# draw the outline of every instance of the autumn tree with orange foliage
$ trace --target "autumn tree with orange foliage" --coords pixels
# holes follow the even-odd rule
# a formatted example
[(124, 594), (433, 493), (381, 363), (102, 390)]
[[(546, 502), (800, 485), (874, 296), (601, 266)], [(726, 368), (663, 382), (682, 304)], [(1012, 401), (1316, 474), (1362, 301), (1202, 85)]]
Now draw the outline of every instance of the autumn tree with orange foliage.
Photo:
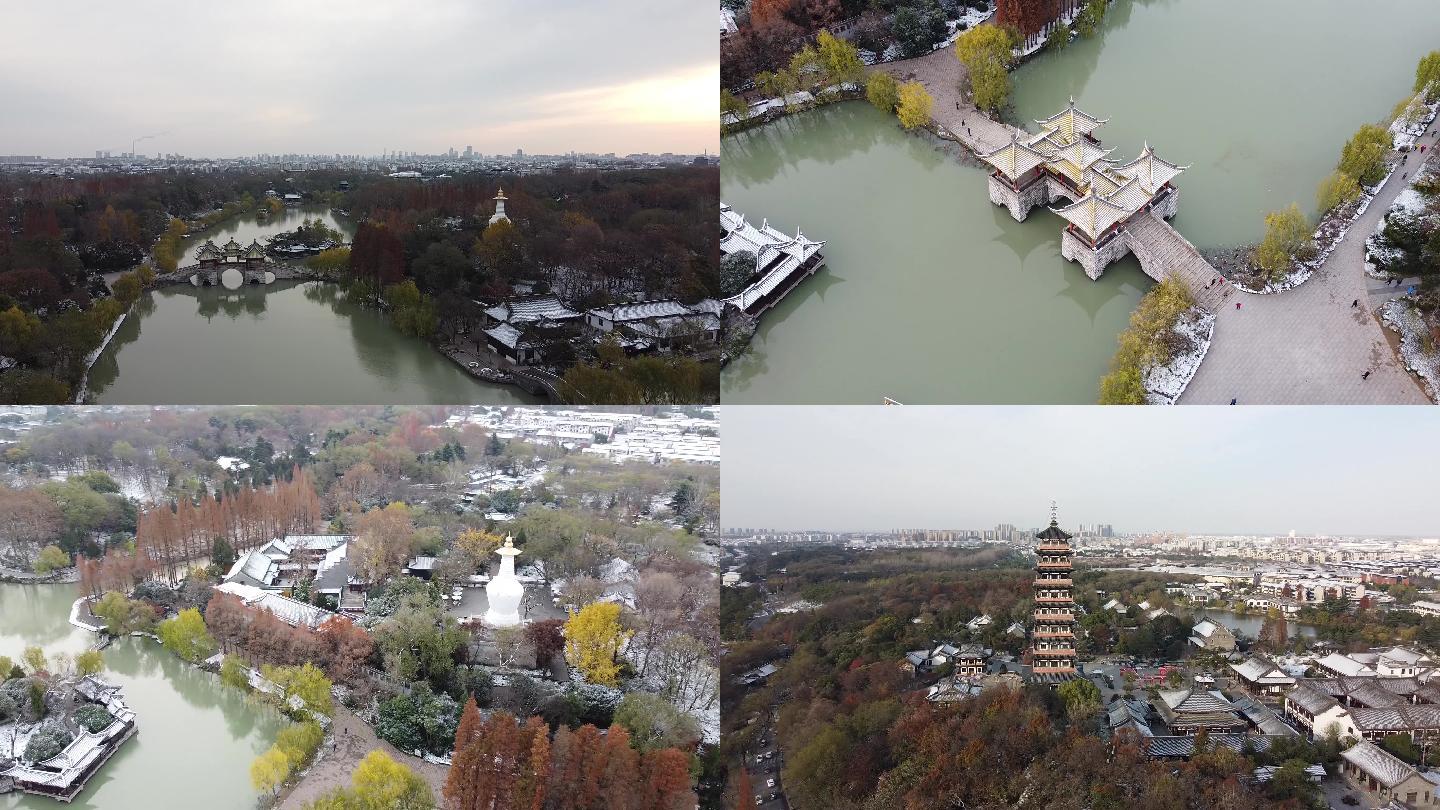
[(473, 698), (465, 706), (456, 735), (455, 754), (443, 793), (451, 810), (674, 810), (694, 808), (697, 798), (691, 786), (688, 754), (672, 747), (642, 754), (631, 747), (629, 735), (622, 726), (613, 726), (604, 733), (588, 724), (575, 731), (561, 725), (551, 740), (546, 724), (537, 716), (522, 724), (511, 714), (501, 711), (482, 719)]
[(363, 675), (362, 668), (373, 652), (374, 644), (368, 632), (342, 616), (333, 616), (315, 630), (303, 626), (291, 627), (268, 611), (249, 607), (233, 595), (217, 592), (210, 599), (205, 612), (206, 627), (225, 653), (240, 651), (254, 664), (269, 664), (281, 666), (296, 666), (309, 662), (321, 667), (334, 682), (353, 683)]
[(313, 532), (322, 519), (322, 506), (309, 471), (294, 467), (289, 481), (281, 480), (265, 488), (245, 487), (233, 493), (218, 493), (201, 497), (198, 503), (186, 500), (147, 509), (138, 516), (136, 532), (136, 555), (174, 581), (184, 574), (185, 563), (205, 558), (211, 553), (215, 537), (226, 537), (237, 552), (245, 551), (286, 535)]

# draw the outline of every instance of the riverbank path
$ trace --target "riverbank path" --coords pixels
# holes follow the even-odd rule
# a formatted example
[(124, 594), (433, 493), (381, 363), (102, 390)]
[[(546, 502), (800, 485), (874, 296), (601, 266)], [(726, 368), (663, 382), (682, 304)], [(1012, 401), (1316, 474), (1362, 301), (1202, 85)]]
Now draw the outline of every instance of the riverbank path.
[[(1430, 404), (1417, 379), (1405, 369), (1379, 321), (1378, 309), (1389, 297), (1371, 289), (1383, 283), (1365, 276), (1365, 243), (1407, 182), (1399, 173), (1415, 174), (1434, 151), (1428, 150), (1424, 155), (1412, 150), (1312, 277), (1293, 290), (1267, 295), (1232, 296), (1243, 308), (1223, 307), (1219, 313), (1210, 350), (1180, 401), (1184, 404), (1227, 404), (1234, 398), (1238, 404)], [(1423, 140), (1432, 147), (1439, 127), (1433, 121)]]
[(973, 152), (992, 152), (1010, 142), (1013, 133), (1023, 138), (1030, 134), (1007, 124), (989, 119), (963, 95), (962, 89), (967, 75), (965, 66), (957, 59), (953, 45), (942, 48), (924, 56), (884, 64), (877, 67), (893, 75), (902, 82), (916, 80), (921, 82), (933, 99), (932, 118)]

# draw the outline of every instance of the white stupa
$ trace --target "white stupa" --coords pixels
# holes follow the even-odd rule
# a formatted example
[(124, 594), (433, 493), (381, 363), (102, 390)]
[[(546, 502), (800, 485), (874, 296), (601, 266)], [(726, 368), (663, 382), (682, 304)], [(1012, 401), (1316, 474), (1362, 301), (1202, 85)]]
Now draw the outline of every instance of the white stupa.
[(494, 627), (512, 627), (521, 624), (519, 610), (524, 594), (524, 585), (516, 578), (514, 559), (521, 552), (513, 546), (513, 539), (507, 535), (504, 544), (494, 552), (501, 556), (500, 572), (486, 585), (488, 609), (483, 619), (486, 625)]
[(494, 224), (499, 221), (503, 221), (510, 222), (505, 210), (505, 202), (507, 198), (503, 192), (503, 188), (500, 188), (494, 200), (496, 205), (495, 213), (489, 218), (489, 224)]

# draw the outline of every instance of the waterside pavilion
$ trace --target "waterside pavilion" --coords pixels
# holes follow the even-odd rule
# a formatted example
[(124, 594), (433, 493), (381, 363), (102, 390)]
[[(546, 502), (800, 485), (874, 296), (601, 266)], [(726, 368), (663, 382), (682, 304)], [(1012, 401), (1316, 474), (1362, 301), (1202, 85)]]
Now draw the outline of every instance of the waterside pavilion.
[(1147, 143), (1137, 157), (1125, 164), (1109, 157), (1114, 150), (1104, 148), (1094, 133), (1109, 119), (1099, 119), (1078, 109), (1072, 96), (1066, 109), (1039, 121), (1038, 135), (1012, 129), (1010, 142), (993, 151), (977, 155), (993, 168), (987, 183), (991, 202), (1006, 207), (1017, 221), (1023, 221), (1034, 206), (1068, 203), (1050, 210), (1067, 220), (1061, 243), (1062, 257), (1080, 264), (1091, 279), (1098, 279), (1108, 265), (1134, 252), (1146, 274), (1157, 280), (1179, 273), (1201, 305), (1212, 310), (1220, 294), (1218, 274), (1185, 239), (1165, 223), (1178, 212), (1179, 191), (1172, 181), (1187, 168), (1161, 159)]

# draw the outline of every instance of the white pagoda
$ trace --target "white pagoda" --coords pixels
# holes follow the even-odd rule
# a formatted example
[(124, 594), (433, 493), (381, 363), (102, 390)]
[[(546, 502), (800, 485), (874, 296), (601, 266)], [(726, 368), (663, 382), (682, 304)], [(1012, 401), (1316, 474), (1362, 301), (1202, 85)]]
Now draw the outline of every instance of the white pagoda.
[(505, 211), (505, 202), (508, 198), (504, 195), (503, 188), (500, 188), (494, 200), (496, 205), (495, 212), (490, 218), (488, 224), (494, 224), (499, 221), (510, 221)]
[(494, 627), (512, 627), (522, 624), (519, 610), (524, 594), (524, 585), (516, 578), (514, 558), (522, 552), (514, 547), (512, 538), (507, 536), (502, 546), (495, 551), (502, 558), (498, 574), (486, 585), (488, 608), (483, 620), (488, 625)]

